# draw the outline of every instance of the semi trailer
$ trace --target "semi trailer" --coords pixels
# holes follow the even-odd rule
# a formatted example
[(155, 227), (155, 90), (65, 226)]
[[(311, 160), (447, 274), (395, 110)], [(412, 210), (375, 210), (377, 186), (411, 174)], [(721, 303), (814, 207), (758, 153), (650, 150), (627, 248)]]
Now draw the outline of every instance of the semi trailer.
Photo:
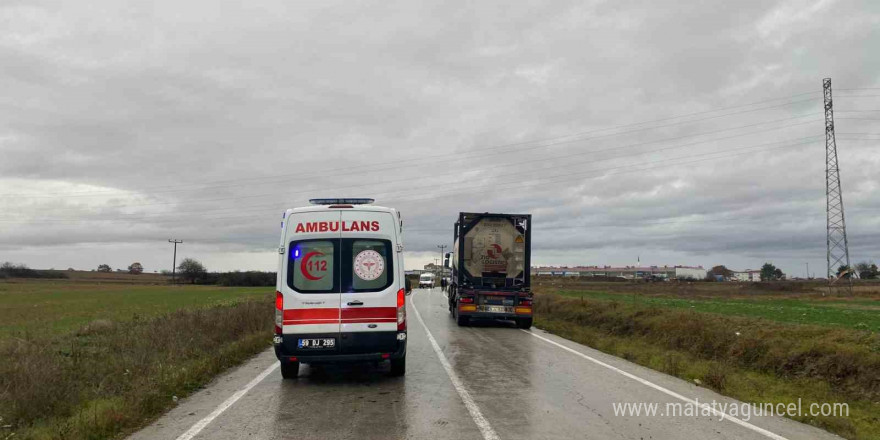
[(461, 212), (454, 226), (454, 238), (453, 251), (444, 255), (444, 266), (452, 269), (452, 277), (448, 293), (448, 302), (450, 313), (460, 326), (466, 325), (474, 318), (514, 320), (519, 328), (529, 329), (533, 321), (532, 301), (533, 297), (530, 287), (530, 264), (531, 214), (469, 213)]

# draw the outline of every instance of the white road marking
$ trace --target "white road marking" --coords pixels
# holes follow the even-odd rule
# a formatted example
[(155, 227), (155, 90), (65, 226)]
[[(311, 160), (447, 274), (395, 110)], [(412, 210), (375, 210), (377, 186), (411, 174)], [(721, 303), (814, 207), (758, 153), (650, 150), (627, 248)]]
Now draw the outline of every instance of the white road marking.
[(455, 372), (422, 318), (417, 308), (413, 297), (412, 303), (414, 311), (418, 320), (424, 329), (432, 346), (448, 376), (471, 416), (481, 432), (484, 440), (499, 440), (500, 438), (483, 415), (479, 408)]
[(699, 407), (708, 409), (715, 415), (723, 419), (725, 419), (775, 440), (788, 440), (787, 438), (751, 424), (738, 418), (733, 417), (722, 412), (707, 404), (700, 404), (695, 400), (689, 398), (639, 377), (568, 347), (527, 330), (522, 331), (546, 342), (556, 346), (599, 365), (643, 384), (666, 394), (693, 405), (699, 405)]
[(196, 423), (188, 430), (179, 436), (176, 440), (190, 440), (202, 431), (204, 428), (232, 405), (277, 368), (281, 364), (278, 362), (273, 362), (273, 364), (248, 383), (245, 387), (235, 393), (223, 402), (208, 415)]

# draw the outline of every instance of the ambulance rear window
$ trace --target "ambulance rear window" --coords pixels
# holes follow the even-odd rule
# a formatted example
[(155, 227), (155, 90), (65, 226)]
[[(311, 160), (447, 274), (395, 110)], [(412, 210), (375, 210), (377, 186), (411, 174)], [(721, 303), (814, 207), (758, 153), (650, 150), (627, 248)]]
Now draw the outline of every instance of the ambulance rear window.
[(338, 240), (304, 240), (291, 242), (290, 247), (287, 276), (289, 286), (301, 293), (339, 293), (339, 278), (335, 263), (338, 244)]
[(352, 288), (354, 292), (381, 291), (388, 287), (393, 280), (392, 271), (391, 247), (390, 240), (375, 240), (355, 239), (351, 240)]

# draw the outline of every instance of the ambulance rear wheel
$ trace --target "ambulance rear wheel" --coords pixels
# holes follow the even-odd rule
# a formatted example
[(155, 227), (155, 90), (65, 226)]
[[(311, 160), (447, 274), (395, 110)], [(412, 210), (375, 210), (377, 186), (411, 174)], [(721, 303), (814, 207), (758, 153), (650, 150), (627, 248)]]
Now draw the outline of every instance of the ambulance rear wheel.
[(517, 327), (521, 329), (528, 329), (532, 326), (533, 320), (533, 318), (517, 318), (516, 321)]
[(296, 379), (298, 376), (299, 366), (299, 362), (281, 362), (280, 366), (282, 377), (285, 379)]
[(407, 358), (403, 357), (399, 359), (391, 359), (390, 362), (391, 369), (389, 375), (397, 377), (404, 376), (406, 371), (406, 359)]

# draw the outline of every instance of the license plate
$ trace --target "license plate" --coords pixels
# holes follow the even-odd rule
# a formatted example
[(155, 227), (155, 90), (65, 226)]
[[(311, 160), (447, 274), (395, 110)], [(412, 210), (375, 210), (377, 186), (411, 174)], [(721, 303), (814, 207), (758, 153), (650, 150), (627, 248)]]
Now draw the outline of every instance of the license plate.
[(501, 306), (500, 306), (487, 305), (483, 307), (485, 312), (496, 313), (508, 313), (510, 312), (509, 307)]
[(298, 348), (303, 349), (322, 349), (331, 348), (335, 347), (335, 338), (317, 338), (315, 339), (298, 339)]

